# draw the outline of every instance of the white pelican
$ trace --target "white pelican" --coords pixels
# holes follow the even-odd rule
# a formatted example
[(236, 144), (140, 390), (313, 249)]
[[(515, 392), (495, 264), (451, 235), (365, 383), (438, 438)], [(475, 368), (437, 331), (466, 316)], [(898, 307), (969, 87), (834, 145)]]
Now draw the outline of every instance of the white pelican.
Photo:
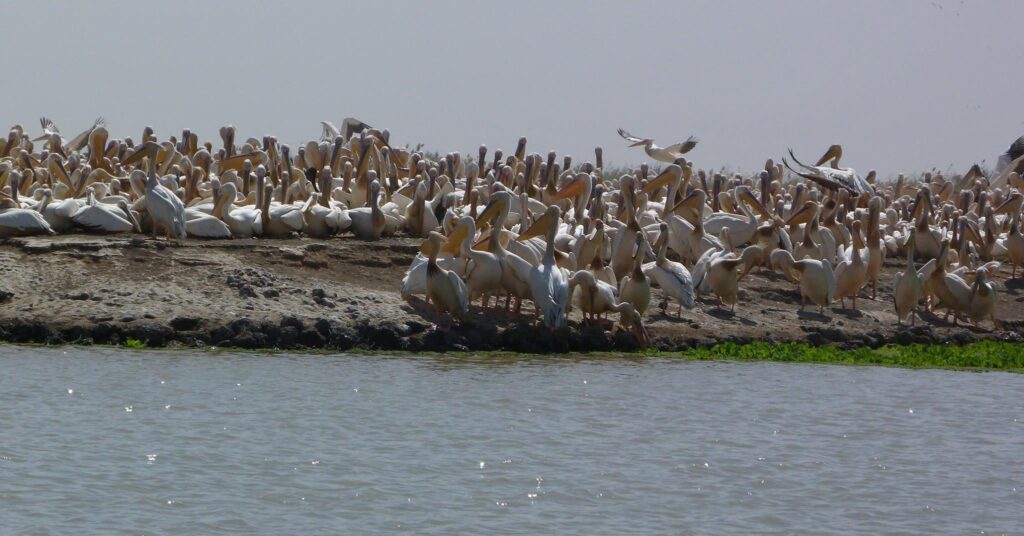
[[(156, 237), (158, 227), (163, 227), (166, 231), (168, 237), (186, 238), (186, 221), (184, 212), (185, 208), (181, 200), (171, 190), (160, 184), (156, 174), (151, 171), (147, 178), (145, 200), (144, 205), (152, 220), (153, 225), (152, 236)], [(155, 167), (155, 161), (151, 164)]]
[(421, 247), (421, 253), (427, 254), (426, 283), (426, 291), (427, 299), (441, 312), (449, 314), (449, 327), (451, 323), (451, 317), (462, 319), (468, 314), (469, 298), (467, 287), (460, 277), (453, 271), (446, 270), (438, 266), (436, 260), (444, 236), (432, 231)]
[[(188, 234), (195, 237), (206, 238), (232, 238), (232, 233), (231, 228), (217, 216), (196, 211), (185, 223), (185, 227)], [(218, 192), (218, 196), (216, 196), (212, 210), (215, 214), (220, 211), (220, 205), (224, 203), (223, 192)]]
[(1019, 217), (1015, 217), (1011, 220), (1010, 229), (1004, 241), (1007, 251), (1007, 255), (1013, 266), (1011, 278), (1015, 278), (1017, 267), (1020, 266), (1024, 267), (1024, 235), (1020, 230)]
[(112, 233), (138, 231), (135, 224), (124, 212), (117, 207), (97, 202), (93, 191), (90, 187), (87, 191), (87, 200), (85, 205), (78, 209), (71, 219), (75, 225), (88, 230)]
[(773, 269), (780, 270), (792, 282), (799, 282), (801, 295), (801, 311), (804, 307), (808, 298), (819, 307), (819, 313), (824, 315), (824, 308), (830, 305), (835, 296), (836, 288), (836, 279), (829, 260), (808, 259), (794, 260), (790, 252), (782, 249), (778, 249), (771, 253), (771, 262)]
[(867, 284), (868, 268), (860, 251), (863, 246), (861, 235), (861, 222), (857, 219), (853, 224), (852, 252), (840, 261), (835, 268), (836, 284), (836, 295), (841, 301), (841, 305), (845, 310), (845, 297), (852, 297), (852, 308), (856, 310), (856, 302), (859, 292)]
[(4, 194), (0, 194), (0, 237), (42, 234), (55, 234), (46, 219), (37, 210), (20, 208), (13, 198)]
[(546, 234), (547, 246), (540, 263), (531, 269), (529, 283), (532, 297), (539, 316), (543, 319), (544, 325), (552, 329), (564, 326), (566, 321), (566, 309), (569, 300), (567, 271), (556, 264), (554, 245), (561, 212), (557, 205), (549, 206), (543, 215), (535, 221), (533, 225), (518, 237), (517, 241), (525, 240), (542, 234)]
[(506, 250), (502, 242), (500, 234), (504, 233), (505, 221), (509, 213), (512, 196), (506, 191), (498, 191), (493, 194), (489, 203), (477, 218), (477, 224), (490, 223), (492, 229), (491, 235), (486, 241), (486, 250), (495, 255), (501, 264), (502, 272), (502, 286), (507, 294), (506, 308), (510, 306), (513, 296), (517, 301), (517, 312), (521, 305), (522, 299), (530, 297), (530, 274), (533, 267), (530, 263), (513, 253)]
[(305, 221), (303, 207), (288, 203), (272, 203), (271, 199), (273, 191), (272, 185), (266, 184), (264, 188), (262, 215), (263, 235), (273, 237), (287, 237), (294, 233), (300, 233), (304, 229)]
[(643, 315), (649, 305), (651, 294), (651, 286), (642, 267), (646, 256), (650, 247), (644, 233), (638, 233), (633, 254), (633, 267), (631, 272), (619, 281), (619, 298), (633, 305), (637, 312)]
[[(747, 246), (738, 257), (734, 254), (726, 254), (715, 258), (709, 262), (701, 280), (696, 283), (698, 287), (706, 284), (718, 298), (720, 306), (729, 305), (730, 311), (734, 312), (737, 300), (738, 284), (754, 266), (763, 262), (763, 249), (759, 246)], [(742, 272), (738, 271), (742, 268)]]
[(459, 247), (461, 262), (456, 264), (461, 267), (460, 273), (469, 289), (470, 303), (478, 297), (482, 297), (482, 305), (486, 307), (490, 295), (501, 289), (502, 279), (502, 269), (501, 262), (496, 255), (490, 252), (472, 249), (476, 234), (476, 225), (474, 219), (469, 216), (463, 216), (448, 239)]
[(364, 240), (377, 240), (382, 236), (386, 222), (385, 217), (378, 204), (380, 193), (380, 183), (374, 180), (369, 187), (370, 206), (351, 209), (347, 212), (352, 222), (350, 229), (357, 237)]
[[(839, 163), (842, 153), (842, 147), (837, 144), (831, 146), (814, 166), (808, 166), (802, 163), (796, 158), (791, 149), (789, 151), (790, 156), (796, 164), (806, 171), (803, 172), (796, 170), (789, 165), (788, 161), (784, 157), (783, 162), (794, 174), (814, 182), (830, 190), (845, 189), (855, 194), (870, 194), (874, 192), (873, 186), (857, 174), (853, 168), (840, 168)], [(823, 166), (826, 162), (830, 162), (830, 166)]]
[[(263, 230), (262, 217), (262, 211), (257, 205), (234, 207), (234, 203), (237, 197), (237, 188), (234, 183), (229, 182), (221, 186), (219, 208), (214, 213), (230, 228), (233, 237), (246, 238), (262, 234)], [(263, 188), (259, 188), (261, 199)]]
[(923, 280), (914, 267), (914, 240), (913, 235), (907, 243), (907, 265), (904, 271), (895, 273), (894, 292), (893, 297), (898, 323), (902, 324), (903, 320), (909, 315), (911, 324), (915, 323), (917, 307), (923, 294)]
[(977, 326), (982, 319), (990, 319), (993, 323), (994, 328), (998, 329), (1000, 326), (994, 316), (994, 312), (996, 301), (996, 295), (995, 284), (988, 280), (988, 270), (984, 268), (979, 268), (976, 273), (975, 280), (971, 288), (972, 294), (968, 316)]
[(329, 121), (320, 121), (323, 129), (320, 140), (323, 141), (332, 141), (340, 136), (345, 143), (350, 140), (354, 135), (371, 128), (370, 125), (352, 117), (347, 117), (342, 120), (340, 129)]
[(643, 324), (641, 316), (630, 303), (618, 300), (615, 295), (615, 288), (611, 285), (596, 279), (593, 274), (585, 270), (574, 272), (569, 280), (570, 294), (574, 296), (575, 303), (580, 307), (585, 322), (595, 320), (606, 312), (618, 312), (620, 316), (619, 325), (634, 334), (644, 348), (649, 345), (649, 336)]
[(631, 143), (630, 147), (634, 147), (643, 145), (644, 149), (648, 156), (658, 161), (671, 164), (694, 148), (699, 141), (696, 137), (690, 136), (686, 141), (674, 144), (664, 148), (657, 146), (652, 138), (640, 138), (632, 135), (619, 127), (618, 134)]
[(657, 253), (656, 260), (643, 265), (643, 270), (645, 274), (655, 281), (665, 294), (665, 298), (661, 305), (663, 311), (667, 308), (669, 296), (679, 303), (679, 317), (683, 306), (691, 310), (694, 306), (694, 290), (690, 272), (680, 263), (668, 260), (666, 254), (668, 247), (668, 229), (667, 224), (661, 223), (659, 236), (654, 247)]

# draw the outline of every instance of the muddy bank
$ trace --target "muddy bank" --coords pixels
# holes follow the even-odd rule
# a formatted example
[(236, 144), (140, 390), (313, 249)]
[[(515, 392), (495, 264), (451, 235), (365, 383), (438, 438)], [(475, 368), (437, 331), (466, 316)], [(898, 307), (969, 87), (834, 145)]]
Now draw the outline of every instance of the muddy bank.
[[(637, 342), (631, 335), (579, 324), (578, 312), (570, 316), (570, 328), (554, 333), (531, 327), (532, 311), (527, 304), (521, 318), (473, 306), (473, 319), (445, 333), (436, 329), (434, 311), (421, 300), (403, 301), (398, 293), (401, 277), (417, 251), (420, 240), (400, 238), (365, 243), (352, 238), (162, 242), (143, 237), (74, 235), (57, 237), (10, 239), (0, 242), (0, 341), (37, 343), (122, 344), (131, 339), (155, 347), (174, 345), (250, 348), (437, 351), (452, 350), (542, 352), (637, 350)], [(1008, 280), (1008, 268), (997, 274), (1001, 329), (956, 326), (928, 313), (913, 327), (897, 328), (890, 293), (892, 274), (902, 268), (902, 261), (889, 260), (875, 300), (859, 300), (860, 311), (833, 309), (821, 316), (814, 307), (800, 313), (797, 287), (770, 271), (755, 272), (741, 283), (740, 301), (734, 314), (718, 309), (710, 299), (676, 317), (674, 305), (666, 316), (658, 308), (662, 293), (656, 289), (645, 320), (655, 348), (668, 351), (708, 346), (721, 342), (801, 342), (852, 347), (918, 343), (967, 343), (979, 340), (1019, 341), (1024, 323), (1024, 280)]]

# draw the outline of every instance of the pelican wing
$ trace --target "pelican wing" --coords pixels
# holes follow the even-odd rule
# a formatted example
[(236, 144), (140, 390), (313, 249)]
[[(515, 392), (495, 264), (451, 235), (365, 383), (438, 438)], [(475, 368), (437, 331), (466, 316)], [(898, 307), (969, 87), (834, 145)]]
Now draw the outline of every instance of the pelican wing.
[(341, 132), (329, 121), (322, 121), (321, 123), (323, 128), (321, 136), (319, 141), (333, 141), (335, 137), (341, 136)]
[(468, 289), (463, 280), (453, 271), (448, 271), (446, 275), (450, 281), (457, 295), (460, 313), (464, 313), (468, 312), (469, 300), (469, 294)]
[(95, 119), (93, 126), (80, 133), (69, 141), (67, 143), (67, 148), (72, 151), (78, 151), (84, 148), (92, 131), (99, 126), (105, 126), (105, 120), (102, 116)]
[(1021, 136), (1012, 143), (1008, 149), (1005, 154), (1011, 161), (1016, 159), (1024, 155), (1024, 136)]
[(692, 136), (690, 136), (685, 142), (674, 144), (664, 148), (667, 150), (676, 153), (681, 154), (685, 154), (695, 148), (699, 141), (699, 139)]
[(628, 132), (621, 128), (618, 128), (617, 131), (620, 136), (626, 140), (635, 143), (639, 143), (644, 141), (644, 139), (634, 136)]

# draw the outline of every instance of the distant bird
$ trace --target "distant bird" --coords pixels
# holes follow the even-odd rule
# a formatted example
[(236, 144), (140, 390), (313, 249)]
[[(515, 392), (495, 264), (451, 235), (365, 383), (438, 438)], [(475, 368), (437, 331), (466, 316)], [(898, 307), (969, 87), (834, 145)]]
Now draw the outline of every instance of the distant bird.
[(351, 139), (354, 135), (373, 127), (359, 120), (352, 117), (348, 117), (342, 120), (340, 131), (331, 121), (321, 121), (323, 129), (321, 136), (321, 141), (333, 141), (336, 137), (341, 136), (345, 142)]
[[(859, 195), (873, 193), (873, 187), (852, 168), (840, 168), (839, 163), (842, 153), (842, 145), (835, 144), (830, 147), (814, 166), (808, 166), (800, 162), (790, 148), (789, 155), (797, 165), (806, 171), (801, 172), (792, 167), (784, 157), (783, 162), (788, 169), (799, 176), (812, 181), (832, 191), (842, 188)], [(828, 161), (830, 166), (822, 166)]]
[(685, 142), (674, 144), (664, 148), (657, 146), (652, 138), (640, 138), (632, 135), (620, 127), (617, 131), (620, 136), (626, 140), (633, 143), (629, 147), (635, 147), (643, 145), (646, 153), (652, 158), (658, 161), (671, 164), (693, 149), (700, 140), (692, 136), (688, 138)]

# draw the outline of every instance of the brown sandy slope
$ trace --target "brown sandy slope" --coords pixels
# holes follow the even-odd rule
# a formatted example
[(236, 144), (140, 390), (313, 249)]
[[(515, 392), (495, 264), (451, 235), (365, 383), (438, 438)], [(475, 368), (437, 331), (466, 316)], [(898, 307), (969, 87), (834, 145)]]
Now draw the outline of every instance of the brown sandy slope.
[[(0, 340), (23, 342), (121, 343), (131, 337), (155, 347), (169, 344), (280, 348), (352, 348), (408, 350), (450, 350), (585, 351), (635, 348), (635, 339), (624, 333), (610, 334), (597, 327), (579, 328), (577, 312), (572, 315), (571, 329), (555, 334), (531, 327), (532, 309), (527, 305), (519, 318), (473, 306), (473, 320), (446, 333), (435, 330), (433, 310), (421, 300), (405, 303), (398, 292), (403, 273), (412, 260), (421, 240), (397, 238), (365, 243), (352, 238), (165, 242), (126, 236), (63, 235), (58, 237), (8, 239), (0, 244)], [(708, 299), (676, 318), (674, 305), (667, 316), (658, 311), (661, 293), (656, 289), (646, 321), (656, 348), (669, 350), (728, 341), (772, 340), (878, 346), (889, 343), (934, 342), (967, 342), (981, 338), (1018, 340), (1024, 321), (1024, 279), (1008, 281), (1009, 269), (998, 274), (999, 302), (997, 316), (1004, 321), (1001, 331), (953, 325), (927, 312), (916, 328), (897, 329), (890, 293), (893, 272), (902, 269), (902, 261), (887, 261), (877, 300), (859, 299), (860, 311), (833, 308), (821, 317), (814, 306), (800, 313), (797, 286), (768, 271), (756, 272), (743, 281), (735, 314), (720, 310)]]

